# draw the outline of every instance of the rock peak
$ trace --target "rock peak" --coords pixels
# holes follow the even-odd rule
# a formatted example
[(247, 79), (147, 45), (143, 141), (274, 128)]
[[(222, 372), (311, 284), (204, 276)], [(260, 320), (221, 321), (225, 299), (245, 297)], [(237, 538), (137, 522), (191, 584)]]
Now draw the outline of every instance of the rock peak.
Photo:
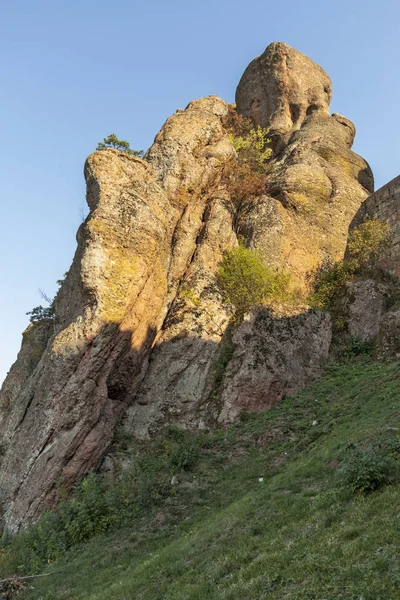
[(332, 92), (332, 86), (330, 78), (322, 68), (305, 55), (282, 42), (274, 42), (268, 46), (262, 55), (254, 59), (247, 67), (238, 85), (236, 92), (236, 102), (238, 111), (245, 116), (251, 117), (256, 124), (270, 128), (273, 134), (281, 136), (292, 129), (298, 129), (307, 116), (315, 112), (329, 114), (329, 108)]

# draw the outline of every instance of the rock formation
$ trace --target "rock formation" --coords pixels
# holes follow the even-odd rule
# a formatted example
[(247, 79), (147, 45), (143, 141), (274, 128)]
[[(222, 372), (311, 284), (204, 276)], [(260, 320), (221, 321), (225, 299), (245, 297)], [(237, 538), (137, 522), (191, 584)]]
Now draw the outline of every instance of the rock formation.
[(236, 93), (237, 108), (240, 113), (252, 117), (257, 124), (270, 127), (275, 147), (275, 155), (270, 164), (266, 195), (250, 204), (239, 218), (239, 231), (247, 238), (250, 245), (261, 249), (270, 261), (289, 266), (301, 281), (327, 257), (339, 258), (344, 254), (347, 238), (347, 227), (362, 202), (373, 190), (373, 176), (368, 164), (360, 157), (350, 150), (355, 136), (355, 127), (348, 119), (337, 114), (329, 115), (328, 109), (331, 96), (331, 82), (326, 73), (308, 58), (283, 43), (274, 43), (267, 48), (263, 55), (252, 61), (242, 77)]
[[(140, 438), (150, 435), (169, 422), (188, 427), (222, 426), (233, 421), (242, 410), (265, 410), (318, 375), (320, 365), (327, 359), (331, 334), (329, 317), (304, 308), (294, 314), (278, 315), (265, 310), (254, 311), (237, 330), (231, 330), (231, 308), (224, 303), (214, 277), (224, 252), (238, 244), (239, 234), (248, 246), (259, 250), (269, 264), (286, 266), (303, 287), (307, 273), (325, 257), (343, 257), (349, 222), (374, 185), (368, 164), (350, 150), (356, 129), (346, 118), (328, 113), (331, 90), (330, 78), (308, 58), (284, 44), (276, 42), (249, 65), (237, 89), (237, 111), (272, 131), (274, 154), (268, 166), (265, 193), (246, 202), (237, 213), (233, 207), (229, 182), (224, 177), (225, 167), (236, 161), (236, 153), (224, 125), (229, 105), (213, 96), (194, 101), (168, 119), (143, 160), (116, 150), (104, 150), (90, 155), (85, 166), (89, 215), (78, 231), (75, 259), (57, 297), (55, 322), (32, 324), (24, 336), (22, 349), (2, 388), (0, 433), (3, 455), (0, 470), (0, 491), (6, 526), (14, 532), (56, 499), (55, 483), (61, 480), (67, 488), (89, 469), (98, 467), (112, 440), (115, 424), (122, 418), (127, 429)], [(228, 344), (231, 362), (224, 359), (225, 372), (216, 380), (215, 371)]]
[(383, 223), (387, 224), (389, 228), (389, 242), (386, 247), (385, 251), (381, 255), (379, 266), (400, 278), (400, 175), (394, 179), (369, 196), (367, 200), (363, 203), (351, 222), (349, 229), (351, 231), (362, 223), (369, 219), (377, 219)]
[[(400, 275), (400, 177), (396, 177), (367, 198), (362, 204), (352, 221), (349, 228), (350, 232), (363, 223), (371, 219), (376, 219), (388, 226), (388, 237), (387, 242), (379, 253), (376, 272), (371, 274), (367, 277), (361, 277), (349, 284), (345, 299), (346, 307), (347, 322), (350, 333), (362, 341), (375, 343), (375, 353), (377, 358), (383, 360), (387, 359), (400, 358), (400, 287), (397, 279)], [(346, 255), (350, 257), (350, 252), (346, 249)]]

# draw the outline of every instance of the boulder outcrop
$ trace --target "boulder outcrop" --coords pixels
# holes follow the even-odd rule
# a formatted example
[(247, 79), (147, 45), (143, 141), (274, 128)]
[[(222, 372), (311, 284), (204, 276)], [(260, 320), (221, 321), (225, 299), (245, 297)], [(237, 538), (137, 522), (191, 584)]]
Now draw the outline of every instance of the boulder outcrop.
[(362, 223), (369, 219), (377, 219), (383, 223), (387, 224), (389, 229), (389, 239), (385, 249), (381, 253), (379, 266), (398, 277), (400, 277), (400, 176), (398, 176), (369, 196), (357, 212), (352, 221), (349, 228), (350, 232)]
[[(274, 155), (268, 165), (265, 193), (235, 209), (224, 168), (236, 162), (237, 155), (225, 125), (229, 105), (215, 95), (194, 101), (168, 119), (143, 159), (115, 150), (103, 150), (88, 157), (85, 168), (89, 216), (77, 233), (78, 246), (73, 263), (56, 299), (56, 321), (31, 325), (36, 342), (25, 334), (22, 349), (1, 390), (0, 437), (4, 454), (0, 467), (0, 492), (6, 526), (14, 532), (24, 522), (36, 519), (42, 509), (56, 500), (56, 482), (61, 480), (67, 488), (91, 468), (97, 468), (112, 441), (115, 424), (122, 419), (126, 428), (139, 438), (151, 435), (168, 422), (187, 427), (222, 426), (233, 421), (243, 410), (264, 410), (317, 376), (327, 357), (331, 335), (329, 317), (305, 308), (283, 317), (261, 309), (235, 330), (230, 324), (232, 315), (216, 284), (216, 272), (224, 252), (238, 244), (239, 235), (249, 247), (257, 249), (271, 265), (288, 267), (299, 284), (306, 288), (306, 274), (326, 257), (343, 257), (348, 225), (363, 200), (373, 188), (372, 174), (366, 162), (350, 150), (356, 129), (346, 118), (328, 113), (332, 85), (326, 73), (305, 56), (282, 43), (273, 44), (247, 68), (237, 90), (237, 110), (272, 132)], [(37, 344), (41, 351), (32, 358)]]
[[(3, 407), (0, 432), (5, 453), (1, 466), (1, 489), (6, 521), (10, 529), (16, 529), (20, 522), (35, 518), (42, 507), (54, 500), (56, 481), (61, 479), (67, 488), (89, 469), (97, 467), (112, 439), (115, 424), (135, 395), (146, 369), (149, 352), (167, 310), (168, 286), (175, 283), (168, 277), (173, 261), (174, 236), (192, 202), (197, 207), (212, 190), (223, 153), (234, 153), (227, 139), (224, 149), (221, 121), (226, 105), (222, 100), (211, 98), (191, 104), (185, 113), (179, 113), (166, 123), (165, 145), (160, 148), (157, 139), (152, 150), (157, 156), (159, 166), (168, 161), (170, 172), (182, 173), (190, 160), (190, 152), (196, 151), (196, 169), (175, 180), (169, 181), (164, 171), (155, 172), (146, 161), (116, 150), (106, 150), (92, 154), (85, 164), (89, 216), (78, 232), (78, 246), (72, 266), (57, 296), (55, 330), (37, 367), (21, 388), (21, 392), (9, 398), (10, 378), (22, 367), (20, 358), (3, 386), (2, 395), (7, 394)], [(190, 244), (180, 252), (181, 270), (186, 269), (185, 252), (188, 261), (193, 250)], [(31, 349), (25, 344), (20, 356), (24, 357)], [(185, 144), (185, 131), (192, 143)], [(203, 145), (207, 148), (207, 154), (201, 156)]]
[(349, 332), (352, 337), (364, 342), (371, 342), (375, 340), (378, 334), (383, 315), (387, 312), (388, 298), (390, 291), (389, 287), (382, 282), (378, 282), (371, 278), (358, 278), (346, 285), (346, 289), (343, 308), (347, 323)]
[(400, 309), (388, 311), (381, 319), (376, 344), (376, 357), (380, 360), (400, 359)]
[(240, 112), (261, 126), (270, 128), (272, 135), (280, 138), (293, 129), (300, 129), (306, 117), (315, 110), (329, 116), (329, 109), (332, 93), (332, 86), (330, 78), (322, 68), (302, 53), (281, 42), (270, 44), (262, 55), (254, 59), (246, 69), (240, 81), (236, 91), (236, 103)]
[[(374, 270), (366, 277), (360, 277), (348, 285), (344, 301), (347, 325), (351, 335), (360, 340), (374, 343), (376, 357), (381, 360), (400, 358), (399, 331), (400, 273), (400, 177), (396, 177), (367, 198), (362, 204), (349, 226), (349, 232), (369, 220), (377, 220), (386, 225), (388, 229), (386, 242), (380, 250), (376, 260)], [(346, 257), (351, 257), (350, 249), (346, 249)]]
[(300, 283), (304, 282), (307, 272), (312, 271), (327, 257), (338, 259), (344, 255), (347, 239), (347, 228), (362, 202), (374, 189), (372, 172), (367, 162), (351, 150), (355, 134), (355, 127), (349, 120), (338, 114), (330, 115), (328, 111), (331, 94), (331, 83), (327, 74), (307, 57), (283, 43), (274, 43), (269, 46), (263, 54), (250, 63), (239, 84), (236, 94), (237, 111), (252, 118), (255, 124), (270, 128), (276, 152), (268, 165), (267, 194), (251, 202), (239, 217), (239, 230), (251, 246), (259, 248), (271, 263), (288, 265)]
[(241, 412), (256, 412), (269, 409), (286, 396), (294, 394), (321, 373), (321, 367), (328, 359), (332, 333), (330, 318), (328, 314), (313, 310), (304, 311), (296, 315), (286, 316), (272, 314), (266, 310), (260, 310), (239, 326), (232, 336), (233, 354), (223, 378), (217, 420), (220, 424), (233, 423)]

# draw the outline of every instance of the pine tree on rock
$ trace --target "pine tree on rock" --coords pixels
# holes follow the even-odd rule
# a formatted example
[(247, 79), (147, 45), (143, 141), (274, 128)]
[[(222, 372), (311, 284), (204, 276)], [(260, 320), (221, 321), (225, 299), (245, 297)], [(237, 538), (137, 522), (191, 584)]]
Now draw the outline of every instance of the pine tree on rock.
[(136, 156), (141, 157), (145, 154), (143, 150), (134, 150), (130, 148), (129, 142), (122, 140), (118, 139), (114, 132), (107, 137), (103, 139), (103, 142), (99, 142), (95, 150), (98, 151), (110, 148), (114, 148)]

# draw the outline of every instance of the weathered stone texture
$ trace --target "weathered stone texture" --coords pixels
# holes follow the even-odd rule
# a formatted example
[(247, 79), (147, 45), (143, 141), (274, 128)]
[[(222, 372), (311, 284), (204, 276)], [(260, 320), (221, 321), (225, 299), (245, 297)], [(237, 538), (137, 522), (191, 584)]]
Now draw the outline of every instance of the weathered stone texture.
[(239, 112), (251, 118), (263, 127), (270, 127), (272, 134), (281, 136), (293, 128), (300, 128), (306, 116), (314, 111), (321, 111), (327, 115), (332, 93), (332, 87), (330, 79), (323, 69), (306, 56), (280, 41), (269, 45), (263, 54), (252, 61), (245, 71), (239, 83), (236, 93), (236, 101)]
[(266, 310), (262, 310), (255, 313), (234, 332), (232, 341), (235, 347), (233, 356), (226, 370), (222, 386), (218, 423), (223, 424), (232, 423), (241, 412), (255, 412), (271, 408), (285, 396), (294, 394), (305, 385), (320, 375), (321, 367), (327, 360), (331, 341), (331, 320), (327, 313), (311, 310), (292, 316), (283, 316), (275, 315)]
[(215, 272), (225, 250), (238, 244), (232, 228), (232, 216), (223, 193), (211, 197), (204, 219), (203, 228), (197, 239), (189, 269), (181, 280), (179, 288), (155, 344), (146, 376), (138, 393), (136, 401), (127, 412), (126, 425), (130, 432), (139, 437), (146, 437), (167, 423), (196, 427), (198, 422), (197, 409), (204, 396), (213, 366), (218, 346), (228, 325), (231, 314), (228, 307), (223, 304), (221, 296), (215, 282)]
[(46, 319), (35, 323), (31, 323), (23, 333), (21, 348), (16, 361), (12, 366), (4, 382), (0, 391), (0, 423), (9, 410), (13, 408), (14, 402), (27, 380), (36, 368), (47, 346), (49, 340), (54, 331), (54, 322), (50, 319)]
[(387, 309), (387, 305), (388, 287), (369, 278), (367, 279), (361, 278), (347, 284), (344, 310), (350, 335), (364, 342), (374, 341), (378, 334), (380, 326), (381, 320)]
[[(368, 278), (361, 278), (349, 284), (345, 300), (347, 315), (347, 321), (351, 335), (365, 341), (375, 341), (375, 356), (380, 360), (400, 358), (400, 340), (398, 300), (400, 293), (400, 282), (396, 278), (400, 277), (400, 175), (369, 196), (363, 203), (350, 224), (349, 232), (369, 219), (376, 219), (388, 225), (388, 238), (387, 242), (379, 253), (378, 261)], [(379, 268), (389, 272), (392, 276), (383, 276)], [(350, 252), (347, 248), (346, 255), (350, 257)]]
[[(85, 168), (90, 215), (78, 232), (78, 246), (73, 264), (57, 297), (55, 332), (38, 366), (26, 380), (19, 394), (13, 392), (11, 410), (5, 410), (0, 428), (0, 434), (5, 451), (0, 470), (0, 489), (8, 528), (15, 530), (22, 521), (34, 519), (43, 506), (52, 502), (55, 496), (55, 482), (61, 479), (68, 488), (79, 476), (98, 465), (112, 439), (115, 424), (135, 396), (146, 369), (149, 352), (170, 305), (168, 285), (176, 289), (190, 262), (203, 226), (202, 215), (221, 171), (221, 162), (235, 153), (220, 122), (227, 109), (226, 103), (214, 97), (197, 101), (170, 119), (158, 137), (165, 138), (165, 146), (157, 141), (149, 152), (149, 160), (155, 163), (155, 169), (148, 162), (116, 150), (106, 150), (92, 154), (88, 159)], [(24, 372), (24, 357), (31, 350), (26, 339), (19, 359), (4, 385), (5, 394), (16, 387), (13, 383), (14, 374)], [(179, 257), (174, 257), (175, 242), (180, 245)]]
[(266, 194), (251, 200), (237, 214), (224, 173), (238, 158), (224, 125), (229, 106), (215, 95), (195, 101), (169, 118), (143, 160), (116, 150), (97, 151), (88, 158), (85, 169), (90, 214), (78, 232), (76, 257), (56, 299), (56, 318), (47, 331), (44, 324), (36, 327), (42, 357), (32, 362), (32, 339), (25, 334), (22, 350), (3, 387), (4, 402), (0, 434), (5, 453), (0, 469), (0, 493), (8, 529), (16, 530), (21, 523), (35, 519), (42, 509), (55, 500), (55, 482), (60, 479), (69, 487), (85, 472), (98, 466), (113, 437), (115, 422), (125, 415), (125, 426), (139, 438), (150, 435), (168, 422), (188, 427), (231, 423), (242, 410), (266, 410), (286, 394), (292, 394), (316, 376), (327, 357), (331, 334), (329, 318), (316, 311), (280, 317), (261, 310), (232, 333), (235, 350), (219, 389), (215, 390), (215, 369), (222, 343), (226, 342), (231, 314), (216, 285), (216, 272), (224, 251), (237, 245), (239, 233), (247, 245), (260, 251), (269, 263), (287, 267), (304, 286), (307, 272), (315, 268), (326, 255), (337, 259), (343, 255), (348, 224), (374, 184), (368, 164), (350, 150), (356, 130), (350, 121), (339, 115), (328, 115), (332, 84), (324, 71), (302, 54), (281, 43), (273, 44), (246, 69), (237, 91), (237, 109), (272, 130), (275, 154), (269, 165)]
[(322, 68), (297, 51), (282, 43), (274, 43), (267, 48), (263, 55), (255, 59), (246, 70), (239, 84), (236, 96), (238, 112), (253, 119), (254, 123), (270, 129), (275, 149), (273, 159), (268, 165), (267, 194), (252, 201), (239, 216), (239, 232), (247, 238), (250, 245), (259, 248), (270, 263), (287, 266), (296, 277), (300, 285), (304, 285), (307, 273), (313, 270), (327, 257), (342, 259), (346, 246), (348, 225), (362, 202), (373, 189), (373, 176), (368, 164), (350, 149), (355, 135), (355, 127), (349, 120), (338, 114), (328, 115), (331, 92), (330, 79)]
[(379, 331), (376, 346), (376, 355), (378, 359), (383, 360), (393, 359), (400, 360), (400, 310), (394, 310), (386, 313), (380, 323)]
[[(124, 407), (123, 401), (109, 389), (108, 378), (116, 363), (130, 356), (129, 384), (134, 387), (135, 378), (140, 378), (142, 364), (154, 337), (165, 291), (170, 241), (177, 216), (168, 204), (164, 191), (159, 188), (149, 166), (144, 161), (117, 151), (108, 150), (90, 155), (85, 170), (88, 186), (88, 203), (92, 211), (78, 235), (78, 247), (74, 262), (57, 299), (56, 333), (51, 339), (37, 367), (13, 401), (12, 409), (3, 416), (0, 433), (6, 451), (0, 469), (0, 487), (9, 529), (16, 529), (20, 522), (34, 518), (40, 509), (55, 496), (54, 483), (60, 478), (68, 486), (89, 469), (98, 465), (112, 438), (115, 423)], [(127, 383), (122, 379), (118, 384), (123, 388)]]
[(380, 266), (399, 277), (400, 277), (400, 175), (369, 196), (363, 203), (351, 223), (350, 227), (350, 231), (368, 219), (377, 219), (389, 226), (389, 244), (382, 254), (381, 259)]
[[(355, 134), (355, 127), (344, 117), (328, 113), (331, 90), (329, 77), (308, 58), (283, 44), (273, 44), (266, 51), (264, 58), (255, 60), (243, 76), (237, 91), (238, 110), (273, 130), (278, 151), (269, 166), (267, 194), (246, 203), (237, 216), (236, 229), (250, 247), (260, 250), (270, 264), (286, 267), (293, 273), (300, 285), (305, 285), (307, 273), (317, 267), (326, 256), (338, 258), (344, 255), (348, 224), (362, 201), (373, 188), (372, 174), (366, 162), (350, 150)], [(229, 190), (219, 190), (211, 204), (204, 196), (188, 206), (175, 230), (169, 278), (169, 311), (152, 353), (149, 369), (134, 404), (129, 408), (126, 425), (135, 435), (144, 436), (167, 420), (189, 426), (197, 421), (197, 409), (207, 398), (218, 345), (228, 324), (229, 316), (214, 285), (214, 274), (223, 252), (237, 243), (229, 201)], [(172, 167), (169, 148), (172, 140), (181, 139), (179, 150), (190, 156), (199, 134), (190, 126), (184, 131), (181, 126), (183, 113), (179, 112), (169, 119), (147, 155), (164, 184), (172, 190), (184, 182), (184, 190), (196, 191), (195, 181), (201, 181), (199, 163), (190, 157), (182, 173)], [(258, 94), (262, 111), (252, 114), (244, 108), (245, 100)], [(225, 139), (217, 145), (219, 160), (230, 160)], [(213, 110), (219, 110), (220, 101), (212, 96), (208, 101)], [(187, 107), (196, 115), (199, 109), (197, 101)], [(207, 153), (215, 159), (217, 153), (205, 148), (198, 158)], [(220, 135), (219, 125), (213, 124), (215, 135)], [(296, 113), (296, 121), (289, 120)], [(187, 173), (191, 179), (187, 185)]]

